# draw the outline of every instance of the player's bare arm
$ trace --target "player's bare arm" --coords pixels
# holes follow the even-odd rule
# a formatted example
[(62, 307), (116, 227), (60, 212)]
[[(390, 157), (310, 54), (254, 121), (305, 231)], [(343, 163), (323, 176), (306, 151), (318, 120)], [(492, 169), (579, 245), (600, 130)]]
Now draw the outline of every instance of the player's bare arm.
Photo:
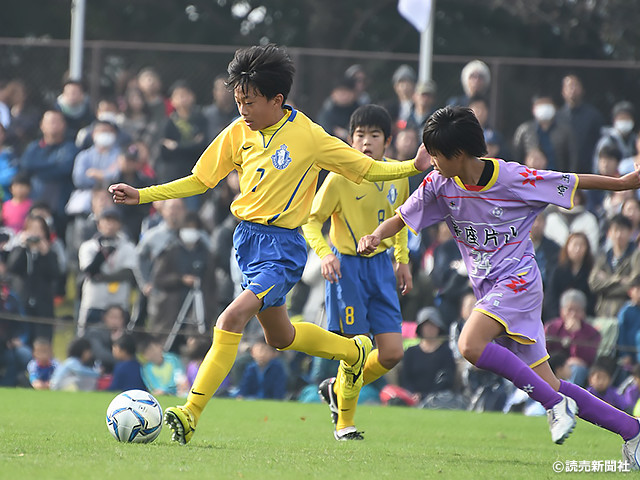
[(108, 190), (112, 194), (114, 203), (118, 204), (133, 205), (138, 205), (140, 200), (140, 195), (138, 189), (131, 186), (123, 183), (119, 183), (110, 186)]
[(639, 166), (636, 164), (636, 170), (618, 178), (591, 174), (578, 174), (578, 188), (583, 189), (591, 189), (617, 191), (636, 189), (640, 188), (640, 173)]
[(357, 250), (359, 254), (371, 254), (376, 250), (383, 238), (384, 239), (390, 237), (398, 233), (405, 225), (400, 216), (396, 214), (396, 215), (380, 224), (372, 234), (363, 236), (359, 241)]

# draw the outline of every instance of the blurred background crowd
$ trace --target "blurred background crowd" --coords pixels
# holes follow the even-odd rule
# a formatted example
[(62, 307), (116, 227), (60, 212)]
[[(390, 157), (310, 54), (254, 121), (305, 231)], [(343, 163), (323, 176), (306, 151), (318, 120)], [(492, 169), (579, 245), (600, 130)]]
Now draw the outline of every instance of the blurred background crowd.
[[(149, 66), (127, 73), (108, 91), (93, 99), (82, 82), (65, 79), (56, 95), (39, 96), (22, 78), (0, 78), (0, 181), (2, 208), (0, 235), (0, 385), (82, 390), (144, 388), (154, 393), (185, 395), (211, 342), (211, 331), (217, 315), (238, 293), (240, 276), (232, 249), (232, 235), (237, 221), (228, 211), (239, 187), (235, 172), (206, 194), (133, 207), (114, 206), (106, 186), (119, 181), (139, 188), (188, 175), (204, 147), (239, 114), (222, 73), (210, 79), (210, 91), (199, 97), (187, 74), (169, 84), (155, 68)], [(573, 210), (551, 207), (539, 216), (530, 234), (545, 286), (544, 320), (552, 366), (558, 376), (587, 387), (610, 403), (632, 412), (640, 395), (640, 255), (637, 242), (640, 231), (640, 198), (636, 192), (577, 192)], [(419, 83), (415, 70), (406, 63), (388, 71), (387, 91), (378, 96), (370, 91), (371, 79), (365, 66), (355, 63), (331, 81), (330, 92), (315, 112), (293, 95), (288, 101), (336, 136), (347, 141), (349, 116), (360, 104), (377, 103), (387, 108), (393, 120), (393, 140), (385, 156), (401, 160), (412, 159), (421, 141), (421, 131), (429, 115), (444, 104), (471, 107), (484, 129), (489, 156), (519, 162), (531, 168), (620, 176), (633, 170), (640, 158), (636, 107), (621, 91), (605, 112), (594, 106), (579, 74), (567, 73), (551, 88), (531, 94), (527, 107), (517, 115), (528, 119), (499, 131), (491, 122), (496, 118), (490, 66), (474, 59), (459, 71), (460, 84), (443, 89), (431, 81)], [(408, 238), (415, 290), (401, 298), (406, 349), (404, 361), (385, 378), (363, 390), (362, 400), (439, 408), (463, 408), (545, 413), (521, 392), (513, 391), (499, 378), (470, 366), (457, 352), (456, 338), (475, 301), (454, 239), (442, 223)], [(244, 334), (240, 357), (218, 395), (317, 401), (317, 383), (335, 372), (336, 364), (294, 353), (281, 353), (266, 345), (255, 318)], [(303, 279), (292, 291), (288, 305), (292, 320), (323, 324), (324, 283), (318, 260), (311, 251)], [(425, 175), (410, 178), (412, 192)]]

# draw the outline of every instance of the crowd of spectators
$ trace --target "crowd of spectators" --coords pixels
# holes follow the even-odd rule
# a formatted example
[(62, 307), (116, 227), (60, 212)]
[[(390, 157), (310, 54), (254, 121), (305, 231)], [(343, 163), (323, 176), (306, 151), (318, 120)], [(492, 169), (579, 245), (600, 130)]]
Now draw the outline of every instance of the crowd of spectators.
[[(213, 78), (210, 99), (199, 99), (185, 78), (166, 87), (157, 71), (146, 66), (127, 82), (124, 90), (102, 98), (89, 98), (82, 82), (67, 80), (52, 104), (37, 108), (22, 80), (0, 81), (0, 192), (2, 203), (0, 242), (0, 384), (78, 390), (144, 388), (159, 394), (185, 395), (211, 342), (212, 322), (238, 292), (239, 274), (232, 249), (232, 235), (237, 222), (228, 209), (240, 187), (234, 173), (202, 196), (131, 207), (114, 206), (106, 187), (118, 181), (141, 187), (186, 176), (206, 145), (238, 115), (232, 93), (226, 90), (224, 74)], [(588, 388), (600, 397), (632, 412), (638, 399), (640, 379), (640, 195), (632, 193), (577, 192), (573, 210), (551, 207), (538, 217), (530, 233), (545, 287), (543, 315), (552, 367), (558, 375)], [(556, 92), (536, 92), (531, 99), (531, 119), (513, 127), (510, 139), (490, 125), (490, 68), (476, 59), (461, 69), (461, 93), (443, 102), (433, 81), (419, 82), (413, 68), (404, 64), (390, 74), (389, 98), (372, 99), (366, 69), (353, 64), (334, 82), (319, 112), (305, 112), (334, 135), (347, 141), (349, 116), (360, 105), (373, 102), (386, 106), (393, 119), (393, 140), (386, 155), (403, 161), (413, 157), (421, 140), (421, 131), (430, 114), (445, 104), (471, 107), (484, 130), (489, 156), (520, 162), (532, 170), (546, 169), (617, 176), (630, 172), (640, 157), (640, 139), (634, 106), (622, 97), (611, 106), (610, 123), (589, 101), (579, 76), (567, 74)], [(457, 352), (456, 338), (475, 301), (454, 239), (444, 225), (434, 225), (408, 239), (415, 291), (401, 299), (406, 347), (405, 360), (381, 381), (363, 390), (363, 398), (434, 408), (540, 411), (495, 375), (473, 368)], [(218, 394), (241, 397), (316, 400), (315, 385), (333, 364), (299, 354), (278, 352), (266, 344), (255, 320), (247, 328), (238, 361)], [(291, 318), (323, 324), (323, 284), (318, 260), (311, 254), (303, 279), (291, 293)], [(54, 359), (56, 315), (66, 304), (76, 337), (68, 344), (65, 359)], [(168, 334), (180, 318), (183, 326), (175, 340)], [(410, 179), (412, 192), (420, 184), (424, 174)], [(185, 303), (201, 298), (204, 310)]]

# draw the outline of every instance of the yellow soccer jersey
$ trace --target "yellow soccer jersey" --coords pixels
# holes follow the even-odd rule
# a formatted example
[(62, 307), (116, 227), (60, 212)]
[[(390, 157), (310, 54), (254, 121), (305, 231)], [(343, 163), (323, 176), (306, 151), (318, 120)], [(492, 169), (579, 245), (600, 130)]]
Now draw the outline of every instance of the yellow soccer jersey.
[(299, 111), (286, 107), (285, 117), (276, 124), (262, 131), (251, 131), (241, 118), (231, 124), (213, 140), (193, 168), (193, 173), (205, 185), (212, 188), (234, 168), (239, 172), (240, 193), (231, 206), (231, 213), (240, 219), (266, 225), (273, 225), (285, 228), (296, 228), (307, 221), (317, 184), (318, 173), (322, 168), (342, 175), (354, 182), (361, 182), (372, 163), (372, 159), (329, 134)]
[[(338, 175), (330, 173), (314, 198), (309, 221), (303, 227), (305, 238), (321, 259), (332, 251), (321, 233), (322, 224), (331, 216), (330, 238), (332, 243), (341, 254), (357, 255), (357, 245), (360, 238), (373, 232), (379, 224), (395, 215), (395, 209), (404, 203), (409, 196), (409, 183), (407, 178), (375, 182), (364, 181), (358, 185)], [(408, 251), (407, 244), (408, 232), (405, 226), (395, 237), (384, 239), (380, 244), (374, 255), (393, 247), (396, 260), (401, 263), (408, 263)]]

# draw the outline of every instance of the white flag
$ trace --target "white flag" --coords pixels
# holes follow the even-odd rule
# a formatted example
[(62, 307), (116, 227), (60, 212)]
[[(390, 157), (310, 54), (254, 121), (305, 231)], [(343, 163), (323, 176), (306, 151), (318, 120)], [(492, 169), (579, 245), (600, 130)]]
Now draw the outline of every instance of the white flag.
[(431, 13), (432, 4), (431, 0), (398, 0), (398, 12), (420, 32), (426, 31)]

